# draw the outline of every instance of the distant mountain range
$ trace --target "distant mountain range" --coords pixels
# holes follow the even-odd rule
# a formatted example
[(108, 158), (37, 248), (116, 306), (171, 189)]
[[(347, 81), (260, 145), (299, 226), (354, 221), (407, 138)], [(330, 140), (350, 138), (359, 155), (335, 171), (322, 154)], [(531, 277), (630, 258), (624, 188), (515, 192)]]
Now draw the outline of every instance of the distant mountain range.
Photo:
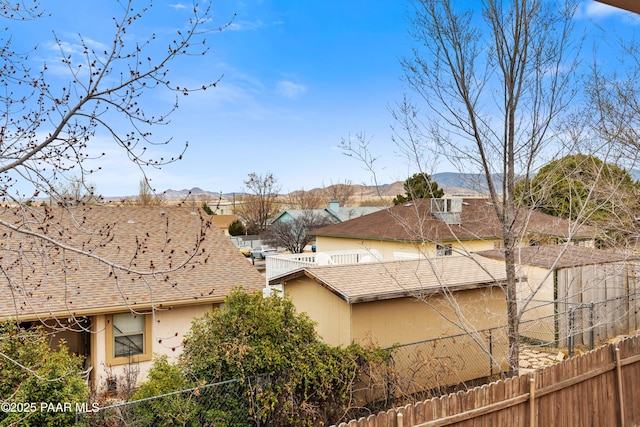
[[(440, 188), (444, 188), (447, 194), (470, 195), (486, 191), (486, 185), (482, 185), (482, 180), (480, 175), (476, 174), (465, 174), (459, 173), (447, 172), (432, 174), (432, 179), (437, 182)], [(236, 196), (240, 196), (244, 193), (224, 193), (207, 191), (197, 187), (179, 190), (169, 189), (161, 193), (169, 200), (185, 200), (192, 196), (209, 198), (213, 201), (222, 197), (223, 200), (231, 200)], [(398, 181), (393, 183), (381, 185), (377, 188), (374, 186), (367, 186), (359, 184), (353, 184), (355, 194), (361, 197), (374, 197), (378, 196), (393, 197), (404, 192), (404, 181)], [(322, 187), (307, 191), (321, 191)]]
[[(450, 196), (474, 196), (487, 192), (487, 186), (484, 180), (484, 175), (450, 172), (436, 173), (432, 175), (432, 179), (437, 182), (439, 187), (444, 189), (446, 194)], [(192, 196), (200, 198), (206, 197), (214, 201), (222, 197), (223, 200), (231, 200), (236, 196), (242, 195), (244, 193), (224, 193), (208, 191), (195, 187), (190, 189), (175, 190), (171, 189), (166, 190), (163, 194), (168, 200), (185, 200)], [(385, 184), (378, 187), (358, 184), (353, 185), (355, 194), (362, 198), (379, 196), (389, 197), (393, 197), (399, 194), (404, 194), (403, 181), (398, 181), (390, 184)], [(632, 169), (630, 174), (634, 180), (640, 181), (640, 170)], [(494, 174), (494, 180), (499, 180), (501, 176), (500, 174)], [(322, 191), (320, 187), (309, 191)]]

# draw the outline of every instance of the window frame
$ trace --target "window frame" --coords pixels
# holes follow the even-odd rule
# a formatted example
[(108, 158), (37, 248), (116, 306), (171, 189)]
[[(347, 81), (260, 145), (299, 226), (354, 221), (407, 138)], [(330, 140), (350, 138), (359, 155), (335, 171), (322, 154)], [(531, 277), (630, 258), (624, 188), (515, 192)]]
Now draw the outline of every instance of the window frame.
[(453, 250), (452, 244), (436, 244), (436, 256), (450, 256), (453, 254)]
[[(150, 314), (137, 314), (128, 312), (116, 313), (105, 316), (106, 325), (105, 329), (106, 343), (106, 363), (109, 365), (118, 365), (131, 363), (135, 363), (143, 361), (150, 361), (152, 358), (152, 320)], [(129, 356), (115, 356), (115, 338), (128, 335), (139, 335), (139, 332), (127, 334), (115, 334), (114, 316), (120, 314), (128, 314), (132, 316), (139, 316), (143, 318), (144, 324), (142, 333), (143, 335), (143, 352), (141, 353)]]

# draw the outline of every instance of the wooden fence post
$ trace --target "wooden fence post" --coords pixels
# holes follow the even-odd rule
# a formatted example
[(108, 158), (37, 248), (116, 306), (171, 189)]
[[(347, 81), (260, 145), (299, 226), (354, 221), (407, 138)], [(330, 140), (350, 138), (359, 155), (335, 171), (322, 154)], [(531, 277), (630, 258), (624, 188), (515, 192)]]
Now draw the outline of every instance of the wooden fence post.
[(616, 365), (616, 372), (618, 395), (619, 401), (620, 423), (620, 427), (625, 427), (624, 397), (623, 396), (622, 369), (621, 361), (620, 356), (620, 350), (616, 341), (614, 349)]
[(532, 374), (532, 377), (530, 379), (529, 405), (530, 413), (530, 418), (529, 427), (536, 427), (536, 418), (535, 395), (535, 374)]

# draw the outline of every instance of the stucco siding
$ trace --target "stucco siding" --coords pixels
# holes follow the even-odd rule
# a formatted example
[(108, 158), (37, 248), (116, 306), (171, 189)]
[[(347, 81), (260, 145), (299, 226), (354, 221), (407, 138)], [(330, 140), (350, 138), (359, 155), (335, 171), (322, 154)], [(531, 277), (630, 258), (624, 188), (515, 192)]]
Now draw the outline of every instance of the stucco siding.
[(284, 292), (290, 297), (298, 312), (307, 313), (312, 320), (316, 322), (316, 330), (324, 342), (332, 346), (345, 345), (351, 344), (350, 321), (350, 305), (325, 288), (308, 278), (301, 278), (284, 283)]
[(353, 306), (353, 326), (352, 341), (358, 342), (364, 339), (371, 339), (380, 346), (387, 347), (397, 344), (405, 344), (450, 335), (463, 333), (465, 331), (458, 325), (465, 324), (467, 328), (478, 330), (506, 325), (506, 306), (504, 294), (499, 288), (457, 291), (452, 300), (442, 295), (431, 296), (425, 302), (413, 297), (357, 304)]
[(205, 312), (211, 311), (216, 306), (211, 304), (191, 306), (173, 308), (170, 310), (158, 310), (154, 312), (153, 327), (153, 350), (154, 354), (163, 354), (174, 360), (182, 353), (182, 344), (184, 336), (191, 328), (191, 323), (194, 318), (203, 316)]
[(555, 323), (556, 321), (555, 313), (557, 309), (564, 311), (565, 307), (559, 307), (554, 303), (555, 283), (554, 273), (548, 269), (529, 265), (519, 265), (519, 277), (526, 277), (527, 280), (518, 284), (518, 300), (519, 310), (524, 309), (521, 319), (520, 334), (524, 337), (544, 342), (551, 343), (555, 341), (556, 331)]
[(384, 260), (393, 260), (393, 253), (397, 251), (404, 252), (416, 252), (415, 246), (396, 242), (387, 242), (368, 240), (345, 238), (337, 238), (318, 236), (316, 239), (316, 244), (317, 252), (331, 252), (338, 251), (361, 250), (377, 250)]
[[(384, 260), (394, 260), (395, 253), (405, 253), (421, 255), (429, 257), (436, 257), (436, 244), (431, 242), (417, 243), (409, 243), (393, 241), (382, 241), (320, 236), (316, 239), (317, 252), (327, 252), (353, 250), (359, 249), (376, 250), (381, 254)], [(462, 252), (471, 252), (494, 249), (496, 240), (470, 240), (461, 242), (455, 241), (444, 241), (439, 243), (444, 244), (451, 244), (453, 249), (453, 255)]]
[(291, 298), (298, 312), (305, 312), (317, 323), (316, 328), (323, 341), (331, 345), (347, 345), (354, 342), (366, 343), (370, 340), (382, 347), (410, 343), (442, 336), (462, 333), (463, 329), (458, 326), (463, 318), (467, 327), (474, 329), (485, 329), (506, 324), (506, 306), (504, 294), (500, 288), (488, 288), (455, 292), (453, 303), (442, 295), (430, 296), (426, 302), (413, 297), (376, 301), (349, 305), (329, 290), (307, 277), (289, 281), (284, 284), (284, 291)]
[[(202, 304), (155, 311), (153, 315), (148, 315), (147, 320), (152, 322), (151, 328), (152, 336), (151, 352), (154, 356), (162, 354), (167, 355), (170, 361), (175, 361), (182, 352), (182, 343), (185, 334), (190, 331), (192, 319), (199, 316), (213, 309), (214, 305), (210, 304)], [(92, 379), (94, 386), (99, 390), (106, 390), (108, 378), (114, 379), (120, 388), (126, 382), (124, 378), (131, 374), (135, 378), (134, 385), (146, 380), (148, 371), (152, 365), (152, 361), (135, 361), (129, 364), (110, 365), (106, 356), (107, 348), (106, 328), (111, 326), (107, 324), (105, 315), (98, 315), (93, 317), (91, 359), (93, 368)]]

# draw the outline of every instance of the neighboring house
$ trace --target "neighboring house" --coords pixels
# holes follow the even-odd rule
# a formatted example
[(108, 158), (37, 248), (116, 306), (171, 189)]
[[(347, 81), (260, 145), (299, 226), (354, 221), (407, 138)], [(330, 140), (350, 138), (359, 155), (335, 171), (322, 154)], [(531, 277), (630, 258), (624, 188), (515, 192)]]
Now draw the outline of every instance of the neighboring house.
[(231, 224), (238, 219), (237, 215), (233, 214), (216, 214), (209, 217), (209, 218), (225, 235), (230, 236), (228, 229)]
[[(316, 323), (316, 330), (327, 344), (347, 346), (352, 343), (373, 343), (382, 347), (405, 344), (474, 331), (505, 326), (507, 321), (505, 295), (500, 286), (506, 278), (504, 266), (489, 259), (474, 257), (453, 257), (400, 261), (306, 267), (274, 278), (269, 282), (270, 286), (280, 286), (291, 299), (298, 312), (306, 312)], [(487, 376), (490, 363), (485, 363), (479, 368), (477, 363), (459, 363), (460, 368), (451, 373), (451, 378), (439, 379), (449, 384)], [(471, 361), (478, 358), (487, 359), (488, 350), (470, 344), (464, 354), (444, 355)], [(507, 356), (506, 342), (501, 346), (496, 344), (493, 350), (497, 366), (502, 365)]]
[(284, 211), (270, 222), (271, 224), (279, 222), (283, 222), (292, 221), (305, 215), (313, 214), (327, 219), (330, 223), (337, 223), (356, 218), (376, 212), (382, 209), (381, 207), (369, 206), (371, 207), (340, 207), (340, 206), (338, 201), (330, 201), (328, 208), (304, 210), (296, 209), (290, 209)]
[[(592, 330), (595, 343), (640, 329), (640, 276), (640, 258), (623, 253), (575, 246), (556, 245), (552, 246), (536, 246), (519, 248), (516, 254), (518, 275), (526, 278), (526, 283), (519, 284), (518, 297), (520, 308), (528, 300), (521, 322), (520, 332), (522, 336), (566, 347), (568, 335), (573, 336), (575, 345), (590, 344)], [(503, 267), (504, 252), (498, 250), (478, 251), (477, 255), (497, 260)]]
[[(376, 250), (386, 260), (425, 256), (429, 257), (451, 255), (500, 248), (502, 243), (502, 231), (490, 199), (454, 199), (421, 199), (398, 205), (364, 216), (314, 230), (313, 234), (316, 238), (317, 252), (331, 252), (349, 250)], [(576, 244), (593, 245), (595, 231), (585, 226), (576, 231), (570, 221), (523, 208), (518, 212), (517, 229), (521, 246), (563, 243), (570, 238)]]
[[(24, 324), (43, 321), (55, 334), (55, 340), (65, 339), (70, 350), (85, 357), (87, 369), (91, 369), (91, 385), (98, 390), (118, 389), (133, 376), (136, 381), (144, 380), (154, 354), (166, 354), (173, 360), (181, 353), (183, 338), (190, 328), (192, 319), (220, 305), (231, 289), (240, 286), (250, 292), (262, 289), (264, 280), (223, 233), (210, 222), (211, 217), (198, 210), (182, 207), (118, 207), (94, 206), (67, 210), (62, 208), (18, 208), (0, 213), (0, 219), (18, 228), (12, 231), (6, 226), (0, 245), (3, 277), (3, 290), (0, 294), (0, 319), (13, 319)], [(45, 244), (20, 231), (40, 233), (60, 244)], [(81, 249), (84, 253), (77, 253), (73, 248)]]

